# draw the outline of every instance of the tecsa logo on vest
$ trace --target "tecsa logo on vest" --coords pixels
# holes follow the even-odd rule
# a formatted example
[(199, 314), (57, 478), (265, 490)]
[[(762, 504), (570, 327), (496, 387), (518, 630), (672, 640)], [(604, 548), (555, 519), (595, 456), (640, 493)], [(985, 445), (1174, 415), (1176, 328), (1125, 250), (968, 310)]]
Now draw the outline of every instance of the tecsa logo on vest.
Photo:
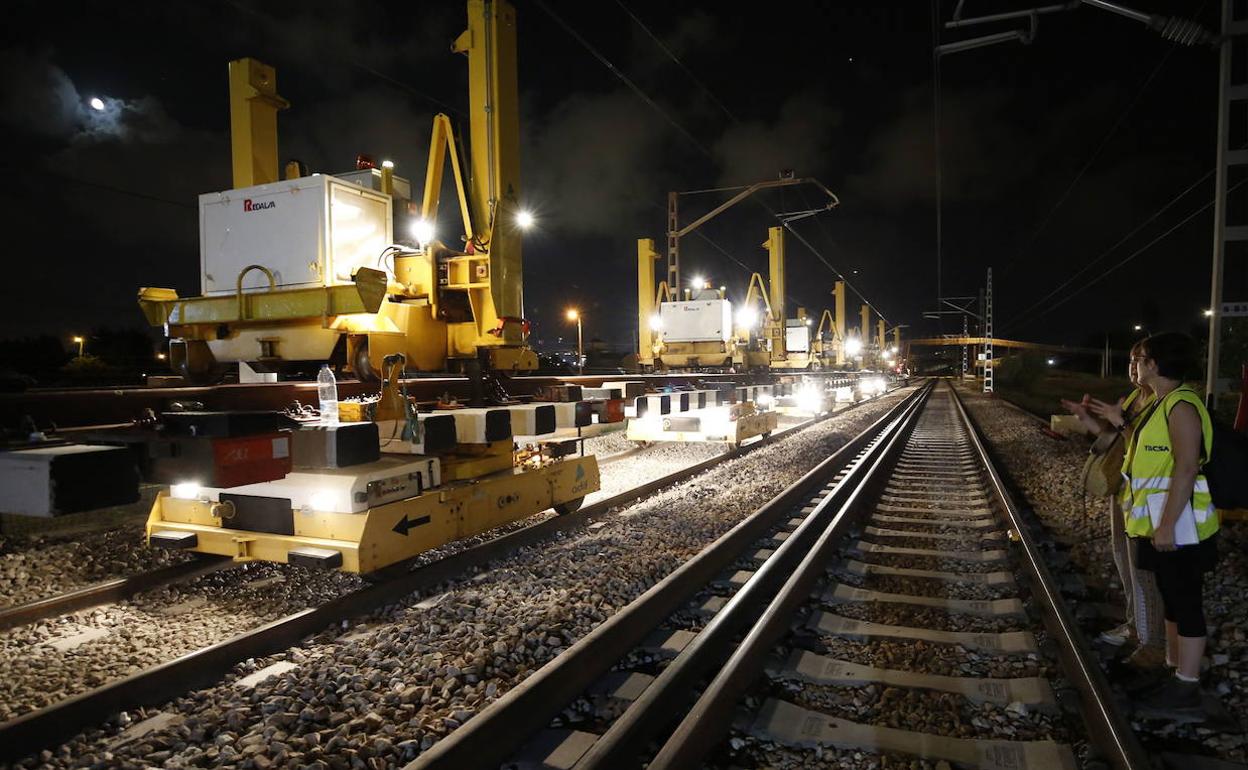
[(246, 212), (251, 212), (275, 208), (277, 202), (273, 201), (268, 201), (253, 203), (252, 199), (245, 199), (243, 203), (243, 210)]
[(1165, 446), (1151, 445), (1145, 445), (1144, 448), (1146, 451), (1157, 452), (1170, 452), (1169, 447)]

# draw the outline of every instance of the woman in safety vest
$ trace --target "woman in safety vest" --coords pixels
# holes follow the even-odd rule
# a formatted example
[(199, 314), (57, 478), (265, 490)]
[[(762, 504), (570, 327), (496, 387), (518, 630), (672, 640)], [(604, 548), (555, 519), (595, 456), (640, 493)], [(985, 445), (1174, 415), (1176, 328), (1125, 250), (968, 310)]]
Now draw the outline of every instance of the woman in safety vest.
[(1125, 595), (1125, 623), (1100, 633), (1099, 640), (1116, 648), (1135, 640), (1139, 645), (1126, 659), (1127, 666), (1139, 674), (1148, 675), (1165, 669), (1165, 637), (1162, 602), (1153, 573), (1139, 568), (1136, 542), (1126, 536), (1123, 510), (1130, 507), (1130, 490), (1122, 483), (1121, 466), (1126, 444), (1131, 442), (1136, 423), (1153, 403), (1154, 393), (1139, 382), (1136, 359), (1141, 353), (1138, 341), (1131, 351), (1128, 375), (1134, 389), (1126, 396), (1111, 404), (1085, 395), (1079, 402), (1062, 399), (1063, 406), (1081, 422), (1096, 439), (1092, 449), (1097, 461), (1091, 472), (1097, 475), (1098, 483), (1088, 485), (1087, 490), (1106, 495), (1111, 552)]
[(1200, 467), (1211, 455), (1213, 425), (1199, 394), (1184, 382), (1196, 369), (1196, 343), (1185, 334), (1165, 333), (1146, 338), (1133, 358), (1141, 384), (1155, 392), (1155, 402), (1141, 418), (1124, 457), (1123, 472), (1127, 487), (1124, 508), (1126, 534), (1135, 541), (1140, 568), (1152, 571), (1163, 599), (1167, 646), (1166, 659), (1176, 672), (1142, 696), (1141, 711), (1165, 711), (1200, 708), (1202, 700), (1199, 683), (1200, 662), (1208, 640), (1202, 604), (1202, 575), (1215, 567), (1219, 518)]

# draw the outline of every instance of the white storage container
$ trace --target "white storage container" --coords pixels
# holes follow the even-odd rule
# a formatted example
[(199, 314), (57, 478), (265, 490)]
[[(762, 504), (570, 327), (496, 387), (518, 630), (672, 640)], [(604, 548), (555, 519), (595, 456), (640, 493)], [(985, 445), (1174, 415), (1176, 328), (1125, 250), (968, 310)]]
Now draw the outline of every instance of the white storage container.
[(660, 317), (664, 340), (671, 342), (683, 342), (728, 341), (732, 333), (732, 307), (730, 301), (717, 299), (671, 302), (665, 302), (660, 304)]
[[(373, 168), (334, 174), (335, 177), (372, 190), (381, 191), (382, 187), (382, 173), (380, 169)], [(392, 179), (394, 197), (407, 200), (411, 200), (411, 188), (410, 181), (405, 178), (395, 175)]]
[[(390, 196), (330, 176), (316, 174), (307, 177), (217, 193), (200, 195), (201, 286), (204, 295), (235, 294), (239, 273), (249, 265), (258, 264), (273, 272), (276, 288), (303, 288), (347, 284), (358, 267), (377, 267), (381, 251), (392, 242)], [(260, 270), (248, 272), (243, 285), (246, 290), (267, 290), (269, 281)]]
[(810, 328), (803, 324), (799, 326), (787, 326), (785, 330), (785, 346), (786, 352), (796, 352), (805, 353), (810, 351)]

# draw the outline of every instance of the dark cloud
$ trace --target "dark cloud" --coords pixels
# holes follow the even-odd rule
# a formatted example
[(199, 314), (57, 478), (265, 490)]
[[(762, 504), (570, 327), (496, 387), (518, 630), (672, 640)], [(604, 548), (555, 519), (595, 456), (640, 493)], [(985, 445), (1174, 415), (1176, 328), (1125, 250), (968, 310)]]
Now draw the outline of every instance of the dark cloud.
[(841, 112), (816, 90), (809, 90), (790, 97), (783, 104), (772, 122), (746, 121), (729, 126), (715, 143), (714, 152), (720, 167), (719, 183), (724, 184), (747, 184), (758, 181), (774, 179), (780, 170), (793, 169), (799, 176), (814, 175), (816, 171), (836, 164), (835, 132), (842, 120)]
[(0, 74), (6, 86), (0, 90), (0, 119), (7, 128), (57, 139), (67, 139), (79, 130), (85, 116), (83, 100), (66, 74), (51, 62), (51, 53), (47, 50), (36, 52), (15, 49), (0, 52)]
[(523, 179), (543, 220), (574, 234), (608, 235), (618, 233), (619, 225), (658, 202), (654, 190), (660, 174), (665, 127), (631, 92), (572, 96), (561, 103), (539, 124), (528, 126)]
[[(1011, 105), (1009, 94), (999, 90), (946, 92), (942, 97), (942, 193), (947, 200), (988, 198), (999, 193), (1002, 187), (1034, 172), (1035, 155), (1022, 149), (1030, 143), (1009, 118)], [(936, 168), (932, 98), (930, 88), (919, 88), (904, 96), (902, 112), (871, 137), (865, 152), (866, 170), (849, 176), (847, 187), (878, 202), (893, 205), (934, 201), (936, 196)]]

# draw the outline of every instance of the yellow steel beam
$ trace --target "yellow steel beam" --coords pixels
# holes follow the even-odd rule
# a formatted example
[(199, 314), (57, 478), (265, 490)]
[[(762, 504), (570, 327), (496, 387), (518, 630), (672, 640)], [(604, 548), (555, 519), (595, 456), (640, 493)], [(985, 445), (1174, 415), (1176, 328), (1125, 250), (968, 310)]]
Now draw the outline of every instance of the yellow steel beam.
[(179, 298), (174, 290), (157, 288), (142, 288), (139, 294), (139, 302), (148, 320), (155, 325), (209, 324), (257, 320), (263, 322), (332, 316), (356, 313), (377, 313), (385, 294), (387, 280), (386, 273), (369, 268), (360, 268), (353, 277), (352, 285), (258, 292), (248, 292), (232, 295)]
[(277, 94), (275, 69), (250, 57), (229, 62), (229, 78), (233, 183), (235, 189), (279, 181), (278, 166), (277, 111), (290, 107), (289, 103)]
[[(994, 346), (1019, 349), (1092, 354), (1101, 355), (1103, 351), (1098, 349), (1004, 339), (993, 337), (991, 341)], [(909, 340), (908, 345), (927, 346), (952, 346), (983, 345), (987, 343), (988, 339), (984, 337), (971, 337), (951, 337), (921, 338)]]
[(639, 239), (637, 243), (638, 275), (638, 358), (642, 365), (653, 365), (653, 343), (654, 329), (651, 321), (656, 312), (655, 291), (655, 261), (661, 257), (655, 249), (653, 239)]
[(846, 288), (843, 279), (835, 282), (834, 290), (835, 334), (837, 340), (836, 357), (836, 364), (842, 366), (845, 362), (844, 343), (847, 334), (846, 319)]

